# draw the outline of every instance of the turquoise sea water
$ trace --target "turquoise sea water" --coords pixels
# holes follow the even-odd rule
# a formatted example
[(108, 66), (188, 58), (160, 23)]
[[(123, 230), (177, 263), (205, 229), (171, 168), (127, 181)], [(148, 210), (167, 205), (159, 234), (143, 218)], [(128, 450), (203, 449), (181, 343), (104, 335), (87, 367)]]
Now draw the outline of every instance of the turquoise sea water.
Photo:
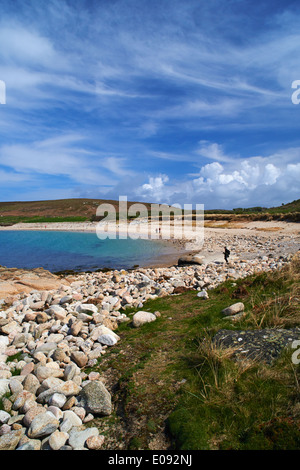
[(92, 271), (103, 268), (122, 269), (130, 269), (135, 265), (144, 266), (151, 263), (152, 259), (156, 259), (171, 252), (170, 248), (163, 242), (147, 240), (117, 239), (100, 240), (95, 233), (51, 231), (9, 231), (0, 231), (0, 265), (8, 267), (25, 268), (31, 269), (39, 267), (55, 272), (67, 270), (82, 271)]

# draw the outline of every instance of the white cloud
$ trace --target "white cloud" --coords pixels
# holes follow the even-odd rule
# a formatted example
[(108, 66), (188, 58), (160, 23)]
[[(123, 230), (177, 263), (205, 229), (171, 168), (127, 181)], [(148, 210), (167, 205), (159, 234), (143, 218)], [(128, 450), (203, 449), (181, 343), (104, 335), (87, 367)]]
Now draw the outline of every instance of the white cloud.
[[(182, 205), (186, 203), (204, 204), (207, 209), (212, 208), (216, 209), (220, 208), (229, 209), (236, 207), (266, 206), (267, 207), (279, 205), (283, 202), (287, 202), (299, 198), (300, 163), (289, 163), (290, 160), (299, 161), (300, 149), (293, 148), (265, 157), (256, 157), (233, 160), (229, 158), (221, 163), (217, 161), (202, 166), (197, 177), (188, 179), (184, 177), (180, 180), (172, 181), (166, 175), (149, 177), (149, 183), (144, 184), (137, 189), (136, 194), (142, 195), (144, 199), (151, 196), (157, 200), (163, 199), (169, 203), (177, 203)], [(284, 154), (286, 158), (282, 158)]]
[(155, 177), (149, 177), (149, 183), (144, 184), (136, 190), (136, 194), (140, 196), (145, 199), (145, 198), (149, 198), (156, 202), (160, 202), (166, 198), (164, 193), (165, 189), (165, 185), (169, 180), (168, 175), (160, 175)]
[(102, 158), (101, 163), (101, 167), (105, 168), (111, 172), (113, 174), (118, 177), (130, 177), (128, 176), (134, 177), (136, 173), (128, 168), (127, 164), (127, 160), (125, 158), (119, 157), (110, 156), (108, 157)]
[(37, 33), (28, 30), (17, 24), (11, 24), (9, 27), (2, 24), (0, 31), (1, 55), (3, 59), (13, 64), (24, 64), (28, 65), (30, 63), (33, 65), (45, 66), (54, 68), (58, 65), (57, 60), (61, 61), (54, 49), (49, 39), (41, 36)]
[(235, 158), (225, 155), (223, 151), (222, 146), (217, 143), (212, 143), (205, 141), (200, 141), (200, 147), (197, 151), (197, 154), (204, 157), (215, 161), (228, 162), (233, 162)]
[(291, 177), (296, 180), (300, 181), (300, 163), (296, 163), (298, 164), (288, 164), (286, 170), (287, 175)]
[(276, 167), (271, 163), (270, 163), (266, 165), (264, 172), (263, 179), (263, 183), (267, 185), (271, 185), (275, 184), (278, 178), (279, 176), (280, 178), (281, 173), (280, 169)]
[(1, 186), (4, 187), (8, 187), (11, 185), (17, 185), (17, 186), (21, 183), (28, 182), (28, 180), (32, 180), (35, 179), (27, 175), (21, 173), (17, 173), (10, 171), (6, 171), (1, 169), (0, 172), (0, 176)]
[(104, 186), (114, 185), (118, 182), (120, 177), (135, 174), (126, 168), (126, 159), (108, 156), (88, 151), (85, 147), (84, 137), (78, 134), (67, 134), (25, 144), (3, 145), (0, 149), (0, 165), (8, 168), (19, 174), (27, 175), (28, 180), (32, 174), (59, 176), (64, 176), (75, 182), (85, 185)]
[(214, 179), (219, 176), (222, 172), (223, 171), (223, 167), (220, 163), (216, 162), (213, 162), (202, 167), (200, 171), (200, 175), (208, 179)]

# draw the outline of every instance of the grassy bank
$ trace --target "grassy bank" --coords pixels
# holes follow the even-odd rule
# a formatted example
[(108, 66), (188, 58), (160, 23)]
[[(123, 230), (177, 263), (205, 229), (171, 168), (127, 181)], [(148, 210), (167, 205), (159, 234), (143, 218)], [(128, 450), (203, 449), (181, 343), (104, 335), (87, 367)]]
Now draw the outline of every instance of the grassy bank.
[[(129, 323), (122, 324), (118, 331), (121, 341), (106, 353), (94, 370), (99, 370), (112, 392), (116, 412), (112, 416), (96, 420), (101, 432), (106, 435), (106, 449), (116, 449), (121, 445), (126, 449), (168, 448), (193, 450), (210, 449), (300, 449), (300, 443), (300, 384), (300, 366), (292, 362), (292, 350), (285, 349), (273, 363), (249, 360), (233, 360), (233, 349), (218, 347), (213, 340), (215, 334), (222, 329), (236, 330), (287, 329), (300, 327), (299, 296), (299, 258), (295, 258), (291, 264), (281, 271), (256, 275), (234, 282), (230, 279), (209, 293), (209, 300), (201, 300), (195, 291), (188, 291), (184, 293), (150, 301), (142, 309), (162, 314), (153, 322), (135, 330)], [(245, 315), (237, 321), (226, 319), (221, 314), (222, 309), (241, 300), (245, 306)]]
[(67, 223), (76, 222), (83, 222), (89, 219), (85, 217), (76, 216), (64, 217), (49, 217), (37, 216), (33, 217), (11, 216), (3, 216), (0, 220), (0, 226), (12, 226), (18, 223), (46, 223), (69, 222)]

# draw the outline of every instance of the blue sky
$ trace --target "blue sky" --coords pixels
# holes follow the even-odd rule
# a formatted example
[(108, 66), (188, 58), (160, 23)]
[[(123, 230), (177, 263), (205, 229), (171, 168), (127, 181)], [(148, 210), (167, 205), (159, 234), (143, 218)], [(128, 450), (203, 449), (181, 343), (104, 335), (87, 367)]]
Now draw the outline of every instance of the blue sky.
[(11, 2), (0, 1), (0, 78), (5, 84), (5, 104), (0, 104), (0, 201), (17, 201), (84, 197), (114, 199), (126, 195), (128, 200), (180, 204), (204, 204), (205, 209), (279, 205), (299, 198), (300, 164), (300, 105), (292, 103), (292, 82), (300, 79), (300, 1), (192, 0), (48, 0), (15, 0)]

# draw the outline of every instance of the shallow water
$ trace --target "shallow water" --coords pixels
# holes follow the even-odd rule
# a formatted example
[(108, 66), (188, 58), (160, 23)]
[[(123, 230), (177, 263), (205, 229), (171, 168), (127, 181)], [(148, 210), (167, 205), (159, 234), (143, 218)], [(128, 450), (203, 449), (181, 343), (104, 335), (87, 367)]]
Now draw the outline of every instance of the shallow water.
[(92, 271), (105, 268), (122, 269), (129, 269), (136, 265), (144, 266), (156, 259), (173, 251), (165, 242), (139, 239), (135, 240), (129, 239), (110, 239), (100, 240), (95, 233), (51, 231), (9, 231), (0, 231), (0, 265), (8, 267), (24, 268), (31, 269), (39, 267), (55, 272), (68, 270), (81, 271)]

